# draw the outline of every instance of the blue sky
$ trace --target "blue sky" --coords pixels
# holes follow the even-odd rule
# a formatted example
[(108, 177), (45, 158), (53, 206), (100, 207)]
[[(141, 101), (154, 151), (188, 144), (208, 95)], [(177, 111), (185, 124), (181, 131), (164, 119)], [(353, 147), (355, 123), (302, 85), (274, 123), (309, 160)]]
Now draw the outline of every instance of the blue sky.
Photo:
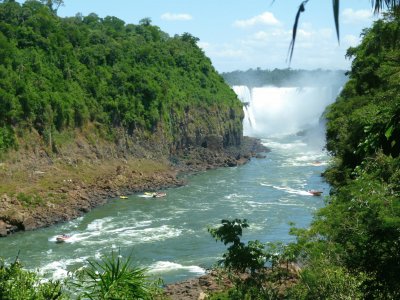
[[(199, 44), (219, 72), (238, 70), (245, 70), (258, 67), (265, 69), (284, 68), (288, 67), (286, 59), (291, 37), (293, 24), (300, 0), (275, 0), (274, 4), (271, 0), (112, 0), (108, 1), (100, 0), (64, 0), (65, 5), (58, 10), (59, 16), (74, 16), (77, 12), (86, 15), (93, 12), (102, 17), (109, 15), (118, 17), (127, 23), (138, 24), (139, 20), (149, 17), (153, 23), (172, 36), (188, 32), (200, 39)], [(340, 14), (340, 27), (341, 33), (340, 46), (337, 41), (335, 32), (331, 0), (310, 0), (300, 20), (300, 26), (292, 62), (290, 67), (294, 69), (348, 69), (351, 62), (345, 58), (346, 49), (357, 44), (362, 29), (371, 25), (374, 19), (369, 0), (349, 0), (341, 1)]]

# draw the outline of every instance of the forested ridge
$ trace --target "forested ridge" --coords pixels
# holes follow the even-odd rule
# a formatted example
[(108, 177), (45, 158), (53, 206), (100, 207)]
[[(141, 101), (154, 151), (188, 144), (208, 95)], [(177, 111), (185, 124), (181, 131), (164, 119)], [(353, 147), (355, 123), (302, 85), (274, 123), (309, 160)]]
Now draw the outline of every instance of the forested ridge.
[(158, 131), (170, 148), (181, 147), (205, 134), (221, 135), (225, 146), (240, 143), (242, 107), (236, 96), (214, 69), (210, 61), (196, 44), (198, 39), (187, 33), (170, 37), (147, 18), (142, 19), (138, 25), (130, 24), (110, 15), (102, 19), (95, 14), (84, 16), (78, 14), (74, 17), (60, 18), (51, 7), (52, 2), (26, 1), (22, 4), (11, 0), (0, 2), (0, 152), (17, 145), (17, 134), (23, 136), (27, 130), (37, 130), (53, 151), (57, 151), (57, 143), (63, 143), (63, 133), (76, 128), (81, 128), (90, 123), (101, 129), (111, 139), (115, 128), (121, 128), (130, 135), (145, 137)]

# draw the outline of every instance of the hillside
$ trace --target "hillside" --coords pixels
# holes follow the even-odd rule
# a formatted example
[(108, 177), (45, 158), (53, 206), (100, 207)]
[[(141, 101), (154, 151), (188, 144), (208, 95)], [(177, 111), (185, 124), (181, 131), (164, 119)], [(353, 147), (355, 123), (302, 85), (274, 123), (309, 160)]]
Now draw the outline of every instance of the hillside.
[(138, 25), (130, 24), (111, 16), (101, 18), (94, 14), (64, 18), (58, 17), (52, 8), (37, 1), (27, 1), (22, 4), (11, 0), (0, 2), (0, 206), (0, 235), (17, 230), (34, 228), (69, 219), (103, 202), (105, 198), (124, 192), (181, 184), (175, 177), (179, 170), (193, 170), (232, 165), (244, 160), (243, 153), (250, 153), (243, 149), (242, 123), (243, 115), (242, 105), (234, 93), (217, 72), (197, 44), (198, 39), (187, 33), (171, 37), (145, 18)]

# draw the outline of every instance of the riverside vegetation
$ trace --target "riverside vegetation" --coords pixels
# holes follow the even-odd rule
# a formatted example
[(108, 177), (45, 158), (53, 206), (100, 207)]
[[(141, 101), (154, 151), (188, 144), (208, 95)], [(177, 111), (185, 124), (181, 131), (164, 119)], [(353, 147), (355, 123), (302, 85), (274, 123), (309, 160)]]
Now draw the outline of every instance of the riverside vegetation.
[(54, 7), (60, 5), (63, 1), (26, 1), (22, 4), (11, 0), (0, 2), (0, 204), (0, 236), (19, 230), (28, 230), (71, 219), (102, 203), (108, 198), (119, 194), (181, 184), (176, 177), (177, 171), (233, 165), (246, 160), (240, 148), (245, 145), (242, 130), (243, 109), (241, 103), (196, 43), (198, 39), (187, 33), (170, 37), (145, 17), (138, 25), (126, 24), (118, 18), (109, 16), (101, 18), (94, 14), (63, 18), (57, 16)]
[[(400, 10), (394, 9), (363, 32), (362, 44), (348, 50), (348, 56), (354, 58), (349, 80), (336, 102), (329, 107), (325, 114), (327, 121), (327, 148), (333, 156), (332, 163), (324, 175), (332, 187), (332, 193), (327, 199), (326, 207), (317, 212), (309, 229), (291, 229), (298, 241), (287, 245), (267, 245), (258, 241), (241, 243), (242, 229), (249, 226), (246, 220), (224, 220), (220, 228), (210, 229), (212, 236), (230, 246), (222, 261), (235, 287), (221, 294), (212, 296), (217, 299), (398, 299), (400, 295), (399, 283), (400, 265), (399, 249), (400, 233), (400, 139), (400, 64)], [(32, 136), (43, 141), (41, 150), (45, 158), (54, 162), (54, 155), (62, 156), (64, 143), (72, 142), (70, 137), (85, 139), (89, 136), (87, 129), (92, 127), (97, 134), (95, 141), (101, 137), (106, 141), (121, 142), (118, 137), (139, 137), (145, 140), (136, 149), (144, 151), (155, 136), (165, 140), (172, 154), (190, 140), (188, 133), (183, 140), (172, 131), (164, 131), (171, 123), (146, 121), (142, 123), (114, 123), (111, 113), (100, 99), (116, 99), (111, 97), (99, 98), (90, 92), (108, 93), (112, 87), (91, 91), (84, 89), (82, 98), (64, 96), (70, 101), (69, 122), (58, 128), (54, 118), (56, 110), (49, 98), (38, 96), (27, 99), (25, 93), (40, 89), (40, 83), (50, 85), (39, 92), (57, 94), (56, 88), (68, 80), (54, 63), (43, 63), (56, 54), (53, 44), (40, 39), (41, 34), (33, 35), (39, 44), (17, 44), (17, 32), (29, 24), (29, 17), (34, 16), (31, 22), (47, 21), (36, 29), (49, 33), (64, 27), (52, 26), (46, 30), (48, 24), (73, 20), (77, 31), (69, 30), (70, 34), (80, 32), (79, 28), (86, 28), (88, 33), (98, 26), (103, 29), (97, 34), (104, 34), (108, 30), (105, 20), (97, 18), (94, 24), (84, 23), (85, 17), (59, 19), (48, 7), (31, 0), (21, 6), (13, 1), (5, 1), (0, 5), (1, 29), (0, 41), (4, 46), (0, 53), (2, 75), (1, 90), (1, 110), (1, 141), (4, 162), (16, 155), (13, 149), (19, 145), (20, 151), (32, 150), (22, 139)], [(142, 270), (129, 267), (113, 253), (109, 259), (91, 263), (77, 286), (84, 291), (82, 297), (101, 299), (126, 299), (135, 298), (150, 299), (158, 296), (157, 288), (143, 277)], [(57, 282), (40, 283), (36, 274), (22, 270), (17, 261), (10, 265), (2, 263), (0, 267), (0, 296), (5, 299), (60, 299), (69, 297), (64, 284)], [(93, 75), (75, 55), (83, 53), (85, 48), (73, 46), (74, 51), (66, 51), (61, 57), (72, 55), (78, 65), (73, 74), (93, 76), (93, 81), (85, 82), (89, 85), (110, 79)], [(88, 114), (81, 125), (71, 104), (80, 99), (93, 101), (85, 104), (100, 109), (92, 116)], [(225, 103), (228, 112), (241, 116), (241, 107), (229, 89), (225, 87), (216, 73), (211, 70), (222, 90), (232, 97), (231, 103)], [(187, 47), (200, 55), (192, 37), (187, 41), (181, 36), (165, 40)], [(195, 114), (188, 113), (192, 108), (187, 106), (177, 107), (171, 101), (168, 109), (182, 113), (182, 120), (195, 118)], [(145, 20), (138, 26), (123, 25), (123, 28), (139, 28), (152, 37), (151, 30), (162, 33)], [(32, 67), (50, 68), (55, 68), (46, 77), (38, 79), (35, 71), (28, 72)], [(40, 206), (43, 198), (18, 196), (13, 201), (33, 202)], [(150, 46), (148, 51), (161, 51), (167, 48), (164, 40), (156, 41), (151, 38), (151, 42), (162, 46), (160, 50)], [(108, 146), (102, 149), (113, 149), (116, 158), (129, 154), (116, 147)], [(15, 51), (27, 59), (13, 64)], [(103, 68), (89, 69), (104, 75), (103, 69), (111, 68), (104, 62)], [(36, 60), (29, 55), (38, 52), (39, 65), (29, 65)], [(47, 119), (35, 109), (41, 108), (53, 117)], [(13, 26), (4, 21), (9, 17), (22, 26)], [(232, 139), (223, 134), (223, 144), (233, 144)], [(206, 107), (192, 99), (201, 112)], [(2, 172), (9, 172), (8, 164), (2, 163)], [(142, 35), (135, 30), (123, 37)], [(26, 43), (33, 34), (30, 30), (24, 37)], [(80, 144), (84, 150), (87, 145), (95, 146), (96, 142)], [(75, 86), (70, 92), (80, 92), (74, 78)], [(127, 128), (122, 135), (118, 136), (119, 128)], [(185, 78), (180, 78), (175, 84), (184, 84)], [(134, 145), (126, 141), (124, 149)], [(29, 88), (16, 88), (30, 83)], [(32, 47), (31, 51), (23, 51), (24, 47)], [(32, 118), (23, 118), (22, 111)], [(139, 48), (147, 43), (142, 39)], [(145, 57), (144, 64), (153, 57)], [(51, 78), (59, 78), (59, 82), (53, 82)], [(161, 81), (153, 80), (156, 86)], [(273, 268), (264, 269), (266, 264)], [(113, 34), (121, 34), (119, 29)], [(122, 81), (123, 86), (130, 81)], [(82, 162), (74, 161), (78, 166)]]
[[(324, 115), (327, 120), (327, 149), (332, 155), (332, 162), (324, 175), (332, 187), (331, 195), (326, 199), (326, 206), (316, 213), (310, 228), (304, 229), (293, 228), (292, 233), (298, 240), (285, 246), (267, 244), (251, 241), (246, 245), (239, 240), (243, 229), (249, 226), (246, 220), (225, 220), (219, 228), (211, 229), (211, 234), (218, 240), (230, 245), (221, 263), (228, 269), (235, 286), (227, 292), (217, 295), (212, 299), (398, 299), (400, 295), (400, 251), (400, 105), (400, 11), (398, 6), (387, 13), (370, 28), (363, 30), (361, 45), (347, 49), (347, 56), (354, 58), (348, 81), (336, 102), (328, 107)], [(293, 262), (298, 268), (291, 271), (289, 267)], [(266, 264), (270, 266), (270, 272), (263, 269)], [(286, 280), (286, 286), (282, 291), (282, 280)]]
[[(12, 0), (0, 1), (0, 237), (19, 230), (29, 230), (74, 218), (118, 194), (183, 184), (176, 176), (178, 172), (234, 165), (245, 162), (254, 149), (254, 142), (243, 138), (242, 127), (243, 112), (241, 103), (232, 90), (215, 70), (210, 61), (196, 44), (198, 39), (187, 33), (170, 37), (145, 18), (137, 25), (127, 24), (115, 17), (100, 18), (95, 14), (65, 18), (58, 17), (54, 8), (64, 1), (26, 1), (22, 4)], [(130, 266), (130, 262), (112, 254), (100, 262), (92, 260), (88, 269), (84, 269), (68, 282), (50, 281), (44, 283), (37, 273), (24, 270), (17, 258), (12, 264), (0, 261), (0, 299), (61, 299), (68, 298), (123, 299), (149, 299), (158, 294), (158, 285), (145, 276), (144, 270)]]

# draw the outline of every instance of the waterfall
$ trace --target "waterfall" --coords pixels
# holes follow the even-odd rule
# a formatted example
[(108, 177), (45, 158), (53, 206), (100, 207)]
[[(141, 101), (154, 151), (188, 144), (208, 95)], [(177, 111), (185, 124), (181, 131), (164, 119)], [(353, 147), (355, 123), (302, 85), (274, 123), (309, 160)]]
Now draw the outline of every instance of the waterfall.
[(236, 93), (241, 101), (246, 104), (244, 107), (245, 119), (243, 123), (244, 134), (248, 136), (261, 137), (265, 137), (291, 134), (317, 127), (321, 116), (326, 107), (335, 100), (335, 95), (332, 91), (331, 87), (270, 87), (272, 86), (252, 88), (251, 92), (247, 86), (233, 86), (233, 89)]
[(250, 106), (252, 99), (251, 93), (250, 89), (246, 86), (240, 85), (242, 86), (234, 86), (232, 87), (234, 91), (238, 96), (239, 100), (245, 105), (243, 106), (244, 112), (244, 118), (243, 122), (244, 132), (256, 127), (256, 121), (253, 112), (252, 108)]

